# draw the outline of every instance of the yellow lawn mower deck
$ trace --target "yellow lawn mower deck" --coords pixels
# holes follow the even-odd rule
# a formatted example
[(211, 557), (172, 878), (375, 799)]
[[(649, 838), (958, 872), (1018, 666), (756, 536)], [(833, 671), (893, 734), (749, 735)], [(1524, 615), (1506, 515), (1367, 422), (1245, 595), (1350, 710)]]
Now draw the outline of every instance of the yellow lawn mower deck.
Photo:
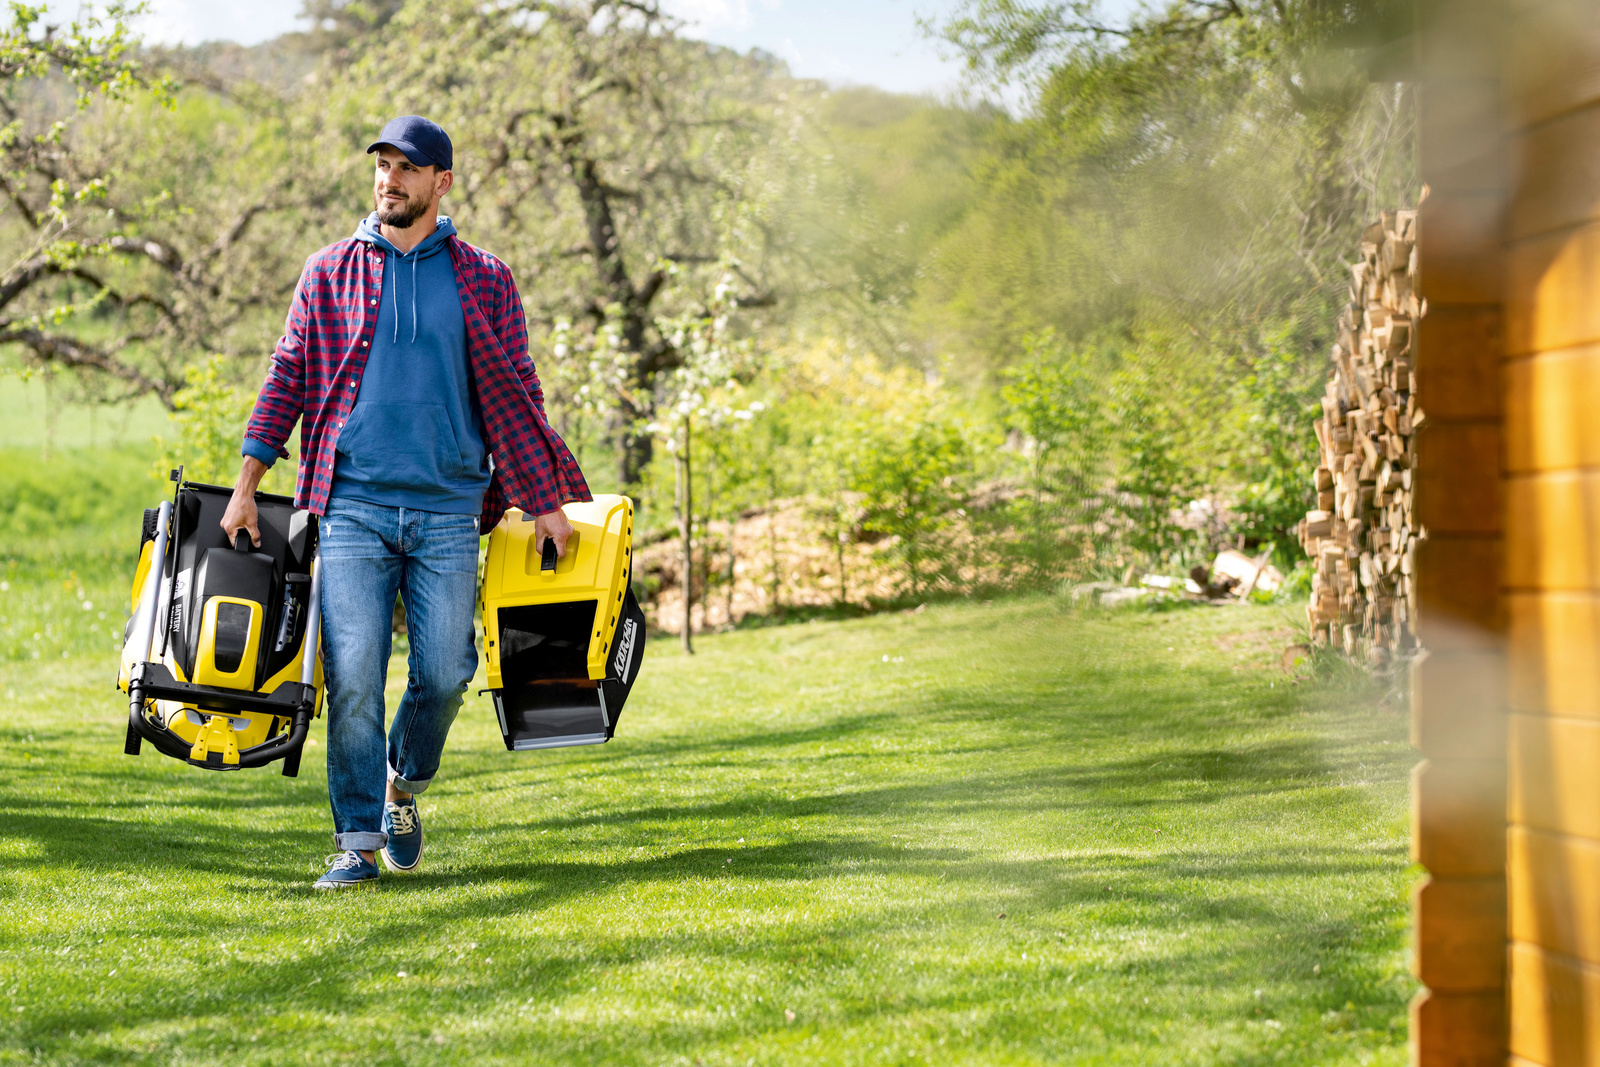
[(294, 507), (291, 499), (259, 492), (256, 496), (262, 545), (255, 550), (245, 532), (230, 546), (219, 524), (232, 490), (182, 480), (181, 469), (172, 473), (179, 485), (174, 499), (146, 511), (141, 551), (132, 587), (132, 613), (121, 658), (118, 688), (130, 695), (130, 714), (124, 752), (137, 756), (146, 740), (164, 754), (207, 769), (226, 770), (264, 766), (282, 758), (282, 774), (295, 777), (311, 719), (320, 712), (323, 685), (319, 651), (321, 579), (315, 516)]

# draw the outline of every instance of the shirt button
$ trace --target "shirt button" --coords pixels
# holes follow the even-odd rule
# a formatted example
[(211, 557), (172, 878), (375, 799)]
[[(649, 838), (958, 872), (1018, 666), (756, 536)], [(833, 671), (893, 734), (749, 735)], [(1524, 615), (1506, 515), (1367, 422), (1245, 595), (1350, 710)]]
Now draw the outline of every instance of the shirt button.
[(370, 301), (370, 305), (375, 306), (377, 302), (375, 299)]
[(368, 347), (368, 343), (367, 341), (363, 341), (362, 343), (362, 347)]

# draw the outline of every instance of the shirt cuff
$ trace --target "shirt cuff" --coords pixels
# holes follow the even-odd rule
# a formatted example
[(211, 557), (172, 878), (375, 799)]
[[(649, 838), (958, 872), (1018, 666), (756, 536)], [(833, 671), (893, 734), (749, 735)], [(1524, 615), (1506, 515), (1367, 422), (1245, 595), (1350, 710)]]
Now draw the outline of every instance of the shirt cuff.
[(241, 455), (247, 457), (256, 458), (268, 467), (272, 467), (279, 457), (278, 451), (260, 440), (246, 436), (243, 441)]

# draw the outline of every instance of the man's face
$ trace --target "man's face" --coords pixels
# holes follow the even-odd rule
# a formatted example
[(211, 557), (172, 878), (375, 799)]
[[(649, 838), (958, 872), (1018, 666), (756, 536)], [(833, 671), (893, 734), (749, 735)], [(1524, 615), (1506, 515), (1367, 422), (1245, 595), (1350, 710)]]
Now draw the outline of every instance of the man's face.
[(385, 145), (378, 149), (375, 174), (374, 201), (380, 223), (400, 229), (408, 228), (433, 207), (451, 185), (452, 174), (435, 166), (418, 167), (396, 148)]

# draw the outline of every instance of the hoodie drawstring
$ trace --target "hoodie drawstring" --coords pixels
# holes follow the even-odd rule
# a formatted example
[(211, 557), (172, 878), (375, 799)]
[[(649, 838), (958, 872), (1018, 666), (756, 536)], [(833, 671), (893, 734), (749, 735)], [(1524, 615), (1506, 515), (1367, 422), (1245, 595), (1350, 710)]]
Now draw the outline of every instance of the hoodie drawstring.
[[(415, 344), (417, 336), (418, 324), (418, 313), (416, 305), (416, 276), (417, 256), (411, 255), (413, 269), (412, 274), (413, 289), (411, 303), (413, 314), (413, 329), (410, 343)], [(391, 295), (395, 318), (393, 343), (398, 344), (398, 279), (397, 274), (394, 279), (395, 284), (391, 286)], [(397, 258), (402, 259), (407, 257), (402, 256)]]
[(398, 278), (396, 272), (394, 276), (394, 281), (391, 287), (391, 296), (395, 319), (394, 332), (392, 343), (398, 344)]

